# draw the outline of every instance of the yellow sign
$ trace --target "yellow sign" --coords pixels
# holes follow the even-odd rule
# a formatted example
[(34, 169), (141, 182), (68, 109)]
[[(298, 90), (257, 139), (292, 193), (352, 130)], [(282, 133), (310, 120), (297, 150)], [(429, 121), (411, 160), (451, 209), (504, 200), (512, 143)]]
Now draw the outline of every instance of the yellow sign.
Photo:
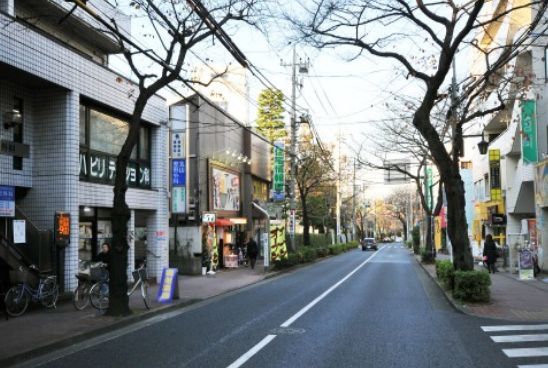
[(434, 225), (435, 223), (434, 230), (434, 235), (435, 249), (439, 251), (442, 247), (442, 238), (441, 217), (437, 215), (434, 219)]

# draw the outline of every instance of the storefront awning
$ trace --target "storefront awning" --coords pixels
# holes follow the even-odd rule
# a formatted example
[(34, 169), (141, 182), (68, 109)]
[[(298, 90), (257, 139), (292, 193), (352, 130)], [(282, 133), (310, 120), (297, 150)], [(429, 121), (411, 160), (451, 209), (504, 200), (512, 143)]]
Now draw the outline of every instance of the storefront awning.
[(241, 225), (245, 225), (248, 221), (244, 218), (218, 218), (215, 222), (215, 226), (228, 226)]
[(216, 226), (231, 226), (233, 225), (230, 220), (231, 219), (226, 219), (220, 218), (216, 220), (215, 223)]

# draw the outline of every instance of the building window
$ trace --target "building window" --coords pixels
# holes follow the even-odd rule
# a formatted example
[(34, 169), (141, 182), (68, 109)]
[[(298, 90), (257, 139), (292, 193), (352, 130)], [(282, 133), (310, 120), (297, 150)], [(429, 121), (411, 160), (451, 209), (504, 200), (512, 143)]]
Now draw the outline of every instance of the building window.
[(461, 169), (472, 169), (472, 162), (470, 161), (462, 161), (461, 164)]
[[(84, 181), (90, 181), (107, 184), (114, 184), (116, 168), (116, 158), (122, 148), (129, 131), (129, 123), (124, 119), (88, 106), (82, 105), (80, 109), (80, 179)], [(128, 185), (133, 187), (150, 188), (151, 184), (151, 175), (150, 154), (151, 150), (150, 127), (145, 126), (140, 129), (139, 138), (131, 154), (126, 174)]]
[[(13, 106), (13, 111), (19, 112), (21, 116), (21, 124), (15, 124), (13, 128), (13, 142), (18, 143), (23, 143), (23, 126), (24, 118), (23, 120), (24, 115), (23, 106), (24, 104), (22, 99), (15, 96)], [(23, 157), (17, 156), (13, 156), (13, 164), (12, 166), (13, 170), (23, 170)]]

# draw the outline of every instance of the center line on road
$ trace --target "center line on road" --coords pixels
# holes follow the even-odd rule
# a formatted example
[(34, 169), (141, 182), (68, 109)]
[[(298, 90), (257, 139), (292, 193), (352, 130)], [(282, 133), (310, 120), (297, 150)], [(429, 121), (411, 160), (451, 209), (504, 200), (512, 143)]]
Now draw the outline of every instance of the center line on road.
[[(382, 248), (371, 256), (339, 281), (333, 285), (319, 296), (279, 326), (281, 327), (288, 327), (300, 317), (344, 282), (377, 255), (384, 248)], [(226, 368), (237, 368), (241, 366), (252, 357), (272, 341), (277, 335), (268, 335), (239, 358)]]
[(275, 335), (268, 335), (247, 352), (235, 361), (230, 365), (226, 368), (237, 368), (241, 366), (247, 361), (254, 355), (257, 353), (268, 344), (277, 336)]
[(315, 305), (328, 295), (345, 281), (349, 278), (366, 264), (372, 260), (376, 255), (378, 255), (381, 250), (380, 250), (363, 262), (357, 267), (347, 275), (328, 289), (315, 299), (283, 323), (280, 327), (288, 327), (299, 318), (303, 315)]

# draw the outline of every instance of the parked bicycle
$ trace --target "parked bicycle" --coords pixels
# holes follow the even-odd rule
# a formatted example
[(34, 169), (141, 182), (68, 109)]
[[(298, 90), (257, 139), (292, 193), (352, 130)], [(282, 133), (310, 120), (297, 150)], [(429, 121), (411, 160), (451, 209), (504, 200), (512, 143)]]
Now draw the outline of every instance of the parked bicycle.
[[(148, 294), (148, 288), (146, 268), (146, 258), (141, 266), (133, 271), (132, 274), (134, 279), (134, 283), (127, 293), (129, 297), (138, 289), (140, 290), (141, 296), (145, 305), (146, 309), (150, 309), (151, 305)], [(109, 298), (109, 294), (108, 279), (104, 279), (94, 284), (89, 292), (91, 305), (95, 308), (102, 311), (108, 308)]]
[(89, 261), (79, 261), (79, 272), (75, 276), (78, 280), (78, 284), (73, 293), (73, 305), (78, 310), (84, 310), (90, 303), (90, 291), (93, 285), (101, 279), (104, 270), (101, 263), (93, 263)]
[[(39, 302), (47, 308), (55, 308), (59, 294), (59, 289), (57, 283), (57, 277), (52, 275), (41, 275), (36, 265), (31, 265), (28, 270), (24, 270), (22, 266), (18, 269), (21, 271), (25, 271), (25, 281), (9, 289), (5, 296), (4, 303), (5, 301), (6, 310), (9, 315), (14, 317), (21, 316), (27, 309), (30, 301)], [(37, 273), (39, 277), (39, 280), (37, 288), (33, 288), (26, 280), (26, 275), (29, 271), (29, 270)]]

